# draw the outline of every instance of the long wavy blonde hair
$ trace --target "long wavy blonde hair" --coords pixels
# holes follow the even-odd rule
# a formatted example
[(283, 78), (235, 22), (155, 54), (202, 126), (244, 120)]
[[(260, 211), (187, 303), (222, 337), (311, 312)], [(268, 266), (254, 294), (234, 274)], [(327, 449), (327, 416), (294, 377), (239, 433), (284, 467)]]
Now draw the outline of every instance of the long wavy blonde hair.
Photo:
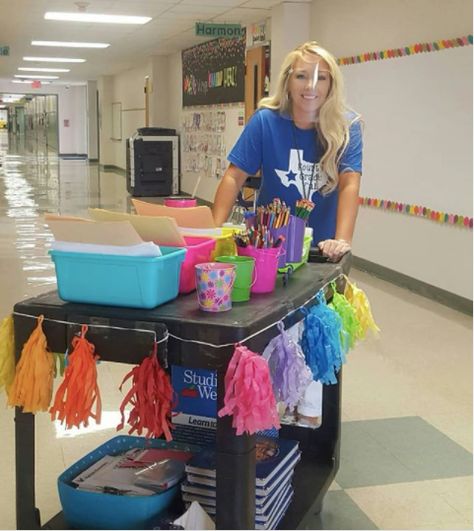
[(298, 46), (285, 57), (280, 71), (275, 94), (260, 100), (257, 108), (269, 108), (291, 116), (291, 100), (288, 93), (289, 78), (296, 61), (300, 59), (304, 60), (304, 55), (318, 56), (328, 64), (331, 80), (329, 92), (325, 101), (319, 110), (315, 126), (319, 139), (324, 151), (320, 161), (321, 170), (325, 172), (328, 177), (327, 184), (320, 190), (324, 194), (328, 194), (338, 186), (338, 162), (349, 141), (349, 128), (352, 123), (360, 119), (360, 115), (354, 112), (353, 120), (348, 121), (347, 113), (350, 109), (346, 105), (344, 98), (343, 78), (339, 67), (333, 55), (323, 48), (315, 41), (311, 41)]

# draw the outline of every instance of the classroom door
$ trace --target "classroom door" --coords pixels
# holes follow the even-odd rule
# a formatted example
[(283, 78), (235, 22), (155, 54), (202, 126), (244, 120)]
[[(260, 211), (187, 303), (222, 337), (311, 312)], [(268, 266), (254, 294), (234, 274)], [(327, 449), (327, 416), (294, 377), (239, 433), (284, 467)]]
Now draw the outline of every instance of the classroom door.
[(246, 56), (245, 92), (245, 122), (247, 122), (257, 107), (258, 102), (265, 94), (267, 86), (265, 79), (267, 74), (266, 61), (266, 55), (268, 55), (268, 46), (259, 46), (261, 47), (252, 48), (247, 51)]

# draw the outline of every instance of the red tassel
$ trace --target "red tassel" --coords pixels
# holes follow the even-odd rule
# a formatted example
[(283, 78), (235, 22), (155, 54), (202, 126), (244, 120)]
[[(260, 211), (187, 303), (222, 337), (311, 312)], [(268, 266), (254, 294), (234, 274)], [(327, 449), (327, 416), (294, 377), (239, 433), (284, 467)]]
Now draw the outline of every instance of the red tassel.
[(132, 406), (127, 422), (131, 427), (128, 433), (137, 432), (140, 436), (145, 429), (147, 438), (158, 438), (164, 434), (167, 442), (172, 441), (171, 428), (171, 413), (173, 398), (173, 391), (168, 374), (160, 366), (157, 355), (157, 343), (155, 343), (152, 351), (149, 356), (145, 358), (139, 366), (135, 366), (124, 378), (120, 387), (121, 391), (123, 384), (132, 377), (132, 386), (122, 402), (120, 408), (122, 419), (116, 430), (123, 429), (125, 422), (125, 407), (129, 402)]
[[(94, 418), (99, 425), (101, 418), (101, 400), (99, 388), (97, 382), (97, 373), (96, 362), (100, 357), (94, 354), (95, 346), (86, 340), (85, 335), (88, 329), (87, 325), (82, 325), (81, 337), (75, 337), (72, 341), (73, 352), (68, 356), (68, 364), (65, 370), (63, 381), (56, 393), (53, 405), (50, 409), (51, 419), (55, 420), (56, 416), (61, 422), (65, 422), (67, 430), (74, 426), (80, 427), (81, 423), (88, 427), (89, 417)], [(96, 408), (95, 415), (92, 410), (96, 402)]]

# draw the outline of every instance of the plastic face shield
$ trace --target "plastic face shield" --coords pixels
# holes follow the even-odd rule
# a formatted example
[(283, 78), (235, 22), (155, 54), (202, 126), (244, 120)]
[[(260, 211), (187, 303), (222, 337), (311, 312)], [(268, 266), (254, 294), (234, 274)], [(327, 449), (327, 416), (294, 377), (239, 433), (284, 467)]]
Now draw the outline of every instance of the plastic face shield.
[[(318, 82), (325, 82), (330, 76), (330, 72), (326, 69), (324, 67), (320, 68), (320, 61), (309, 62), (307, 61), (299, 61), (299, 63), (296, 67), (292, 67), (289, 71), (288, 84), (288, 92), (291, 88), (312, 93), (316, 92)], [(280, 112), (282, 117), (292, 120), (289, 110)]]

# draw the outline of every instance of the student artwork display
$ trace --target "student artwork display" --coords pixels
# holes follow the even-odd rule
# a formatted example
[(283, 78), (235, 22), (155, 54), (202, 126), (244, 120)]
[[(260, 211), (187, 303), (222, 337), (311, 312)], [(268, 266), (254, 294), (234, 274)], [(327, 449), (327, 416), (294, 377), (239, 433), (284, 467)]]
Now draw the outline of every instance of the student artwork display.
[(470, 35), (452, 39), (445, 39), (428, 43), (418, 43), (398, 48), (372, 52), (368, 52), (355, 56), (339, 58), (337, 61), (339, 65), (348, 65), (378, 60), (389, 59), (422, 53), (440, 51), (446, 49), (464, 46), (468, 46), (473, 44), (473, 35)]
[(366, 206), (390, 211), (413, 216), (422, 217), (438, 223), (453, 225), (473, 229), (473, 218), (471, 217), (437, 211), (431, 209), (426, 207), (416, 205), (406, 204), (399, 202), (382, 199), (359, 197), (359, 204), (362, 206)]
[[(224, 407), (219, 410), (218, 416), (233, 416), (232, 424), (238, 435), (280, 427), (276, 400), (285, 403), (288, 408), (293, 408), (313, 380), (327, 385), (337, 383), (337, 374), (345, 360), (347, 353), (357, 341), (365, 338), (368, 331), (378, 332), (366, 294), (345, 276), (341, 275), (323, 287), (309, 299), (282, 319), (245, 338), (236, 346), (225, 376)], [(66, 367), (63, 380), (57, 391), (50, 409), (55, 371), (55, 356), (48, 350), (47, 340), (42, 329), (43, 316), (20, 314), (37, 320), (37, 325), (23, 347), (20, 359), (13, 374), (14, 358), (12, 317), (5, 318), (0, 327), (0, 382), (5, 388), (10, 406), (22, 407), (24, 412), (50, 411), (52, 421), (56, 418), (66, 424), (66, 428), (87, 426), (90, 418), (100, 424), (101, 412), (100, 392), (97, 381), (97, 362), (99, 358), (92, 343), (88, 342), (85, 336), (89, 326), (109, 328), (105, 325), (82, 325), (81, 333), (72, 339), (72, 352), (66, 355)], [(120, 407), (122, 419), (116, 430), (122, 429), (126, 422), (131, 426), (130, 432), (145, 433), (146, 437), (159, 437), (164, 435), (167, 441), (172, 440), (171, 425), (171, 412), (174, 392), (168, 375), (159, 364), (157, 354), (158, 345), (171, 337), (178, 341), (195, 342), (167, 332), (164, 338), (155, 341), (151, 354), (125, 376), (122, 384), (131, 379), (131, 386)], [(299, 349), (284, 329), (283, 320), (298, 309), (304, 314), (304, 328)], [(243, 343), (275, 326), (280, 332), (270, 343), (263, 356), (248, 349)], [(343, 276), (345, 280), (344, 294), (336, 290), (336, 281)], [(220, 345), (195, 341), (213, 348), (228, 348), (228, 344)], [(332, 302), (326, 303), (326, 288), (332, 291)], [(124, 411), (127, 404), (131, 404), (132, 408), (126, 421)], [(315, 300), (315, 304), (308, 309), (306, 305)]]
[(182, 51), (182, 82), (183, 106), (206, 105), (225, 103), (243, 102), (245, 94), (245, 51), (246, 39), (245, 32), (242, 37), (234, 39), (215, 39)]
[(211, 109), (213, 110), (186, 112), (185, 111), (182, 126), (183, 171), (199, 173), (204, 175), (219, 178), (223, 175), (227, 167), (226, 153), (227, 149), (225, 140), (226, 120), (226, 112), (222, 109)]

